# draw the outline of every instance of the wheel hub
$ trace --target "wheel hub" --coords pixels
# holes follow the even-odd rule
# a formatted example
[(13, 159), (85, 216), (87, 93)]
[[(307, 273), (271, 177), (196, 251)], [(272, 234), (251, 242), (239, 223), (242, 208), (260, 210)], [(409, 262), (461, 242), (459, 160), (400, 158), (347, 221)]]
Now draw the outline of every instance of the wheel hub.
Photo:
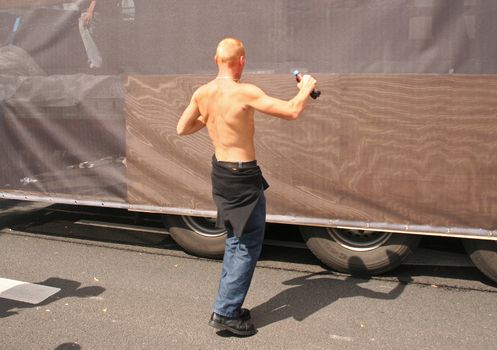
[(361, 230), (354, 230), (334, 228), (327, 228), (328, 232), (333, 239), (342, 246), (350, 250), (357, 251), (371, 251), (378, 248), (384, 244), (390, 237), (391, 233), (375, 231)]
[(188, 228), (193, 231), (203, 236), (210, 237), (216, 237), (224, 235), (227, 231), (224, 229), (216, 228), (215, 226), (216, 220), (211, 218), (202, 217), (184, 216), (180, 216)]

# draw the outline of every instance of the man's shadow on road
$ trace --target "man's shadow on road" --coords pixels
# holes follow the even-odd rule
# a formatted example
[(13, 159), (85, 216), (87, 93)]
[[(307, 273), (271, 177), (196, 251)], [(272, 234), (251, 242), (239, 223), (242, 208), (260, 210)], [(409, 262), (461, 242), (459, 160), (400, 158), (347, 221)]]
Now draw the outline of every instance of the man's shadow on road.
[(98, 286), (81, 287), (81, 282), (53, 277), (41, 282), (37, 282), (36, 284), (60, 288), (61, 290), (38, 304), (31, 304), (24, 302), (0, 298), (0, 318), (4, 318), (18, 314), (18, 311), (11, 311), (15, 309), (24, 309), (44, 306), (64, 298), (71, 298), (75, 297), (82, 298), (94, 297), (102, 294), (105, 290), (105, 288)]
[(270, 324), (284, 320), (288, 318), (292, 318), (298, 321), (302, 321), (313, 314), (340, 299), (359, 296), (378, 299), (389, 300), (396, 299), (404, 290), (410, 279), (408, 278), (404, 281), (400, 281), (394, 288), (387, 292), (378, 292), (360, 286), (359, 284), (367, 282), (368, 279), (349, 276), (343, 280), (335, 278), (331, 272), (319, 272), (288, 280), (283, 283), (285, 285), (294, 286), (283, 291), (266, 302), (253, 308), (251, 312), (254, 322), (259, 329)]

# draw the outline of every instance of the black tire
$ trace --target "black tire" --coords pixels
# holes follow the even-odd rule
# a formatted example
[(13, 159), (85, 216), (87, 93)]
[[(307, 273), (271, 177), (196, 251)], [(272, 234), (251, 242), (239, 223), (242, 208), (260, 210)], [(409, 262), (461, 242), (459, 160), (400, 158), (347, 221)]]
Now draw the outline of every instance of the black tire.
[(163, 221), (171, 236), (175, 242), (179, 245), (187, 252), (193, 255), (209, 258), (222, 258), (224, 251), (225, 240), (227, 234), (226, 230), (219, 229), (215, 228), (215, 224), (211, 219), (199, 217), (187, 216), (163, 215)]
[(479, 270), (489, 278), (495, 282), (497, 282), (497, 241), (486, 240), (472, 239), (464, 239), (463, 242), (465, 248), (468, 254), (475, 265)]
[(308, 247), (319, 260), (332, 269), (349, 274), (364, 276), (377, 275), (394, 269), (399, 266), (408, 255), (415, 250), (421, 238), (420, 236), (394, 233), (379, 232), (306, 226), (299, 226), (300, 231)]

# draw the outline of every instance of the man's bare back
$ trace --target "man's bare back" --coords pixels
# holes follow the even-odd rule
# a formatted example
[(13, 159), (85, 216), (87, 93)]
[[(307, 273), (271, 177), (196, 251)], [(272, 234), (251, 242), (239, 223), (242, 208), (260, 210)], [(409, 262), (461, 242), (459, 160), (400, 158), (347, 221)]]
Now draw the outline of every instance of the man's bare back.
[(179, 135), (186, 135), (194, 133), (206, 126), (210, 137), (215, 149), (216, 158), (220, 161), (240, 162), (251, 161), (256, 159), (254, 143), (254, 111), (256, 110), (269, 115), (289, 120), (296, 120), (304, 108), (316, 83), (316, 79), (306, 74), (298, 85), (300, 90), (295, 97), (287, 101), (268, 96), (259, 88), (254, 85), (239, 83), (245, 64), (244, 49), (242, 43), (234, 39), (229, 38), (222, 41), (217, 48), (215, 60), (219, 69), (218, 76), (213, 80), (197, 89), (193, 95), (189, 104), (178, 122), (177, 131)]
[(195, 95), (200, 113), (203, 117), (205, 123), (210, 137), (215, 149), (215, 154), (217, 159), (223, 161), (250, 161), (255, 160), (254, 138), (254, 109), (247, 105), (247, 99), (244, 92), (247, 88), (246, 84), (241, 84), (234, 81), (230, 78), (217, 78), (198, 89)]

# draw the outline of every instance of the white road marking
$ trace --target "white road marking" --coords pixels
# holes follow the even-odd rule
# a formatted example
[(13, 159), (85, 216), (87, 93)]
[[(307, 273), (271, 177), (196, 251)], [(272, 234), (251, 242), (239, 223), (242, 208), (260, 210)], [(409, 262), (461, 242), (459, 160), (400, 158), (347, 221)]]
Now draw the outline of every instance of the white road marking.
[(4, 278), (0, 278), (0, 298), (2, 298), (34, 304), (38, 304), (58, 292), (61, 288), (58, 288), (19, 281)]
[(342, 336), (331, 334), (330, 337), (332, 339), (345, 341), (349, 342), (353, 341), (353, 338), (349, 337)]

